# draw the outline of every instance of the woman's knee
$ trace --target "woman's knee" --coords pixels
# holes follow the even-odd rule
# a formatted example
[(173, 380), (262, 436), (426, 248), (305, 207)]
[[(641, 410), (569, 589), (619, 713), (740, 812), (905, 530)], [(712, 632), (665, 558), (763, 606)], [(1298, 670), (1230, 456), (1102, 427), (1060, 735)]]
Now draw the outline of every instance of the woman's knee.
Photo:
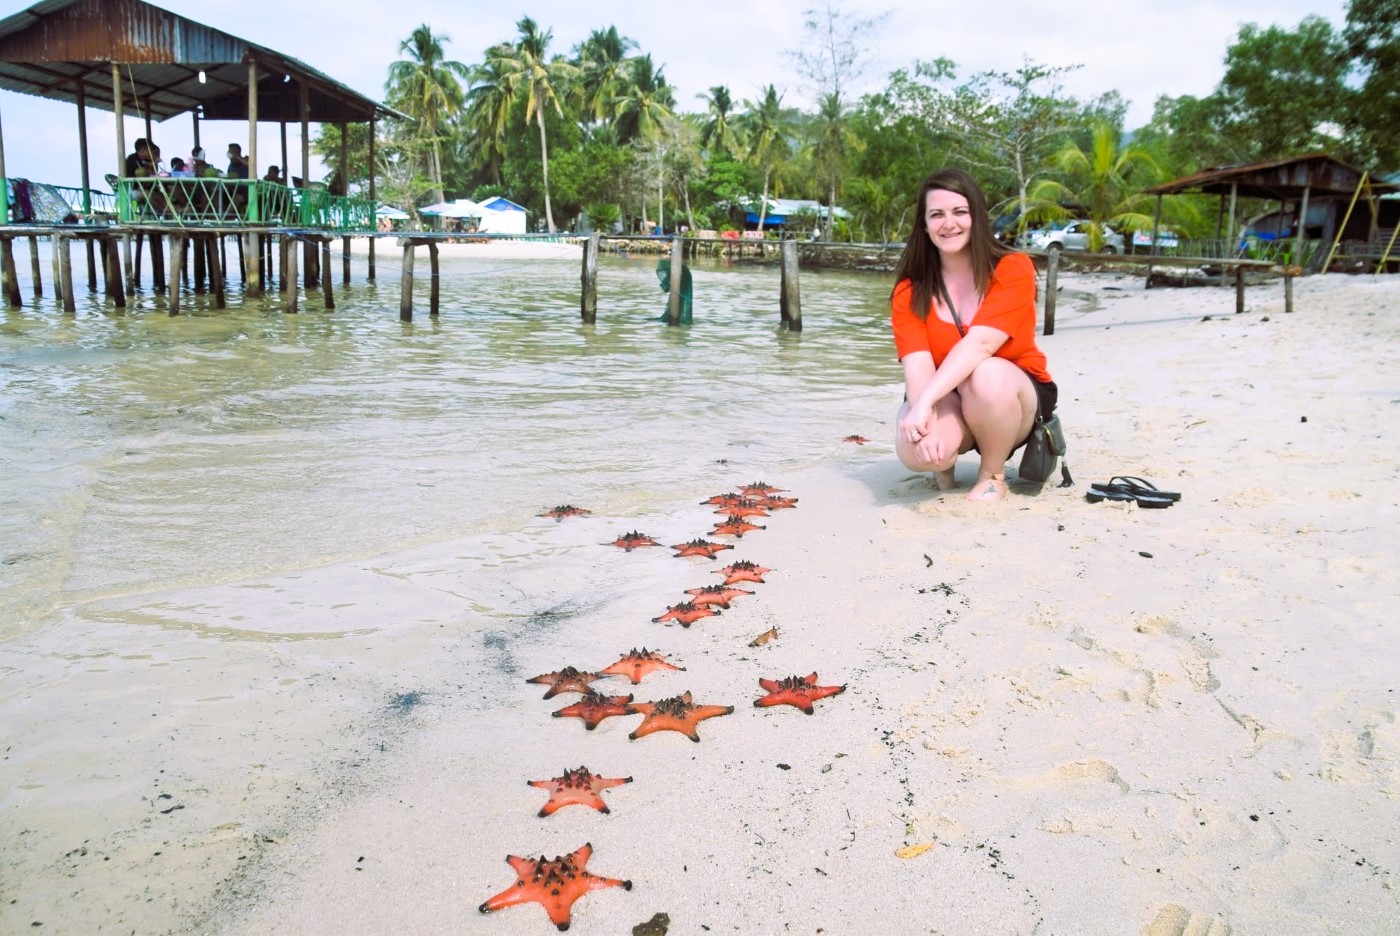
[(959, 388), (965, 401), (970, 397), (977, 402), (1007, 401), (1018, 397), (1023, 389), (1028, 387), (1026, 373), (1014, 364), (1002, 358), (990, 357), (976, 366), (972, 372)]

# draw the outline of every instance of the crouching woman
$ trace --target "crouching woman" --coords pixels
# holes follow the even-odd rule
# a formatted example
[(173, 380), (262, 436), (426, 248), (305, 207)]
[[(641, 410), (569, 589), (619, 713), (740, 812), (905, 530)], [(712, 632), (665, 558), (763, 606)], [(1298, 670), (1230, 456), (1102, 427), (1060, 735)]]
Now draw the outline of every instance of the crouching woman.
[(1005, 462), (1026, 441), (1039, 410), (1048, 420), (1057, 403), (1057, 390), (1035, 338), (1036, 276), (1030, 257), (1009, 250), (993, 238), (984, 194), (970, 174), (949, 168), (925, 180), (918, 195), (918, 218), (899, 262), (891, 303), (892, 330), (905, 378), (905, 400), (897, 416), (896, 452), (910, 470), (933, 472), (939, 489), (955, 487), (954, 466), (960, 454), (976, 450), (981, 461), (967, 500), (996, 501), (1006, 497)]

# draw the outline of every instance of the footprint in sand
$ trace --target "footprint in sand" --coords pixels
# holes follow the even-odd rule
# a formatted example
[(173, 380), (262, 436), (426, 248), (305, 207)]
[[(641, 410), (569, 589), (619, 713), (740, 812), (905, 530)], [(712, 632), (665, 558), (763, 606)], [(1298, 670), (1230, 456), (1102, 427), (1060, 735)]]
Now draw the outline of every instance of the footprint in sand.
[(1142, 930), (1142, 936), (1230, 936), (1231, 928), (1222, 918), (1195, 913), (1177, 904), (1168, 903), (1160, 909), (1155, 919)]

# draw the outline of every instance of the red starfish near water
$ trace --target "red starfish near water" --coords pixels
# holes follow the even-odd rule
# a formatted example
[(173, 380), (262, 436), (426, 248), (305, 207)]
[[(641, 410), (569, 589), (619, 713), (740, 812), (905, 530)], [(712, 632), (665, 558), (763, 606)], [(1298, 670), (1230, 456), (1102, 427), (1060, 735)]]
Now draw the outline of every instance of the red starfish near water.
[(722, 608), (728, 609), (732, 600), (740, 596), (753, 595), (755, 592), (734, 588), (730, 588), (724, 585), (714, 585), (685, 590), (686, 594), (692, 596), (691, 603), (695, 605), (717, 605)]
[(851, 435), (844, 438), (843, 441), (862, 445), (867, 444), (869, 440), (862, 436), (858, 435)]
[(696, 742), (700, 741), (696, 728), (700, 721), (713, 717), (730, 714), (735, 710), (733, 706), (693, 705), (691, 693), (687, 691), (681, 695), (651, 703), (633, 703), (632, 710), (646, 716), (639, 727), (629, 734), (629, 739), (636, 739), (658, 731), (668, 730), (680, 732)]
[(740, 490), (743, 494), (753, 496), (764, 496), (777, 493), (785, 493), (784, 489), (778, 488), (761, 481), (757, 481), (740, 487)]
[(813, 701), (845, 692), (846, 686), (816, 686), (817, 672), (804, 677), (795, 675), (781, 680), (759, 679), (760, 685), (768, 694), (754, 702), (754, 707), (766, 707), (785, 704), (795, 706), (808, 715), (814, 714)]
[(771, 510), (795, 508), (798, 502), (798, 498), (788, 498), (769, 495), (757, 498), (753, 501), (771, 511)]
[(672, 549), (677, 550), (674, 557), (701, 556), (711, 559), (715, 558), (718, 551), (734, 548), (729, 544), (711, 542), (701, 539), (695, 539), (686, 543), (673, 545)]
[(634, 648), (615, 663), (599, 671), (601, 675), (627, 676), (635, 686), (643, 677), (658, 669), (681, 670), (686, 668), (669, 663), (667, 657), (655, 651), (649, 651), (644, 647), (639, 651)]
[(519, 878), (513, 885), (478, 906), (482, 914), (530, 902), (539, 902), (560, 931), (567, 931), (571, 921), (571, 906), (583, 895), (594, 890), (619, 886), (628, 891), (632, 886), (630, 880), (604, 878), (587, 871), (586, 864), (592, 854), (591, 844), (586, 843), (573, 853), (550, 860), (543, 856), (536, 860), (510, 855), (506, 860)]
[(527, 785), (550, 791), (550, 798), (537, 814), (541, 817), (547, 817), (567, 805), (585, 805), (604, 813), (610, 813), (610, 809), (599, 794), (603, 790), (633, 782), (631, 777), (606, 778), (590, 773), (585, 765), (575, 770), (566, 769), (563, 775), (549, 780), (530, 780)]
[(759, 566), (748, 560), (741, 560), (717, 571), (717, 573), (726, 576), (723, 585), (730, 585), (742, 582), (764, 583), (763, 575), (775, 570)]
[(653, 622), (660, 622), (670, 619), (674, 619), (684, 627), (688, 628), (693, 622), (705, 617), (719, 615), (717, 611), (687, 601), (670, 607), (660, 616), (653, 618)]
[(742, 502), (748, 499), (746, 495), (738, 492), (727, 493), (715, 495), (699, 503), (702, 505), (711, 505), (723, 507), (732, 504)]
[(629, 703), (633, 700), (633, 695), (605, 696), (591, 690), (584, 693), (580, 700), (553, 713), (553, 717), (576, 717), (583, 720), (587, 730), (594, 730), (598, 724), (608, 717), (630, 714)]
[(558, 522), (567, 517), (578, 516), (590, 516), (592, 511), (571, 505), (559, 505), (544, 513), (537, 515), (538, 517), (555, 519)]
[(764, 517), (769, 515), (767, 509), (756, 500), (748, 499), (741, 499), (719, 507), (714, 512), (718, 514), (726, 514), (731, 517), (759, 516)]
[(766, 529), (766, 526), (753, 524), (746, 521), (741, 517), (736, 515), (730, 515), (727, 519), (719, 523), (710, 531), (710, 535), (731, 535), (741, 538), (745, 532)]
[(582, 672), (570, 665), (561, 670), (527, 679), (527, 683), (549, 685), (549, 689), (543, 698), (549, 699), (562, 693), (571, 692), (586, 693), (590, 691), (589, 683), (602, 677), (602, 673)]
[(607, 545), (614, 545), (627, 551), (644, 546), (660, 546), (661, 544), (649, 536), (636, 531), (633, 531), (622, 535)]

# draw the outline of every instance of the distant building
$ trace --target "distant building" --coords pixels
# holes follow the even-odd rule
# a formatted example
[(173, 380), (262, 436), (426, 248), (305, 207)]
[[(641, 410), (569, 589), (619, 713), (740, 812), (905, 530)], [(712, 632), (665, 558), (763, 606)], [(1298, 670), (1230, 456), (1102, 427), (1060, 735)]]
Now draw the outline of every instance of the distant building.
[[(799, 234), (809, 233), (813, 227), (819, 227), (823, 232), (830, 233), (829, 209), (816, 200), (783, 199), (770, 197), (766, 203), (767, 207), (763, 222), (765, 229), (776, 228)], [(759, 222), (758, 199), (753, 203), (745, 206), (745, 226), (755, 230)], [(836, 217), (841, 219), (850, 218), (850, 213), (838, 206), (833, 210)]]

